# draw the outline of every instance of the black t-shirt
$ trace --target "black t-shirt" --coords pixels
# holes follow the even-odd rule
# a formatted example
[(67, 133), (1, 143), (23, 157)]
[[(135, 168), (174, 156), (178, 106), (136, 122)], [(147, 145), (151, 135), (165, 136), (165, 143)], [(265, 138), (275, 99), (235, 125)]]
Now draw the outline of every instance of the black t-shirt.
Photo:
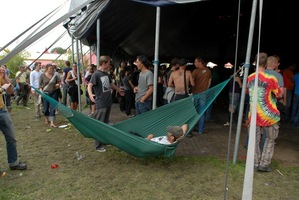
[(90, 81), (93, 85), (94, 92), (95, 96), (96, 109), (106, 108), (107, 107), (111, 106), (113, 102), (112, 100), (111, 87), (111, 83), (112, 81), (108, 73), (106, 72), (100, 71), (98, 70), (92, 74)]
[(62, 83), (67, 83), (65, 81), (68, 73), (71, 69), (72, 71), (72, 68), (68, 67), (64, 69), (63, 68), (63, 73), (66, 75), (64, 76), (62, 81), (64, 82)]

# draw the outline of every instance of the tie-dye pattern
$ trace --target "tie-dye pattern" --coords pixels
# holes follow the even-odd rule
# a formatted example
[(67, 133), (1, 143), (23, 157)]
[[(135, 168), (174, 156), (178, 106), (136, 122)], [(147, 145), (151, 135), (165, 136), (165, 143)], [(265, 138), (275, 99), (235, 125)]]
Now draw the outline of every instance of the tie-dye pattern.
[[(278, 84), (278, 82), (275, 76), (268, 74), (264, 72), (259, 72), (258, 77), (258, 83), (257, 102), (256, 107), (257, 105), (257, 112), (256, 125), (259, 126), (270, 126), (276, 123), (280, 120), (280, 113), (278, 109), (277, 108), (275, 98), (281, 95), (281, 90)], [(247, 84), (248, 89), (250, 98), (250, 110), (248, 115), (248, 119), (250, 123), (250, 121), (252, 113), (253, 99), (254, 86), (255, 78), (255, 72), (248, 77)]]

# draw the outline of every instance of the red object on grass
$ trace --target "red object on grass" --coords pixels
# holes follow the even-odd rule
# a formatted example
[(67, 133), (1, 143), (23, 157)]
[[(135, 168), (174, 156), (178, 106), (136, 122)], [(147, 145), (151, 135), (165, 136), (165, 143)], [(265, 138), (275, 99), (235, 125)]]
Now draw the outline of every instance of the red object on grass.
[(54, 169), (59, 167), (58, 164), (53, 164), (52, 163), (51, 168)]

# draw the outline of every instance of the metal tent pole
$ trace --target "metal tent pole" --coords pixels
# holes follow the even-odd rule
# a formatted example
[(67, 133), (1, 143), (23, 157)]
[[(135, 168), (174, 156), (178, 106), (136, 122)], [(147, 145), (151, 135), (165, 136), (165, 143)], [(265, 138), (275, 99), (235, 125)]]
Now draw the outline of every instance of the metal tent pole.
[(80, 112), (82, 111), (81, 104), (81, 94), (80, 96), (81, 84), (82, 84), (80, 80), (80, 69), (79, 65), (80, 61), (79, 56), (80, 55), (79, 50), (79, 41), (80, 40), (76, 39), (76, 44), (77, 60), (77, 73), (78, 89), (78, 111)]
[(160, 23), (160, 7), (157, 7), (156, 10), (156, 24), (155, 41), (155, 47), (154, 64), (154, 83), (153, 98), (153, 102), (152, 109), (154, 109), (156, 108), (157, 92), (157, 86), (158, 74), (159, 56), (159, 41)]
[(252, 6), (251, 18), (249, 30), (248, 43), (247, 47), (246, 58), (244, 66), (245, 70), (244, 71), (244, 75), (243, 79), (241, 96), (239, 112), (238, 118), (237, 129), (236, 135), (234, 152), (233, 159), (233, 163), (236, 164), (238, 151), (240, 136), (240, 134), (242, 126), (242, 119), (244, 108), (245, 96), (247, 81), (248, 74), (250, 65), (250, 61), (252, 45), (253, 35), (255, 22), (256, 12), (257, 0), (254, 0)]
[(96, 47), (97, 51), (96, 49), (97, 57), (97, 67), (99, 67), (100, 63), (99, 64), (100, 52), (100, 19), (97, 19), (97, 42)]

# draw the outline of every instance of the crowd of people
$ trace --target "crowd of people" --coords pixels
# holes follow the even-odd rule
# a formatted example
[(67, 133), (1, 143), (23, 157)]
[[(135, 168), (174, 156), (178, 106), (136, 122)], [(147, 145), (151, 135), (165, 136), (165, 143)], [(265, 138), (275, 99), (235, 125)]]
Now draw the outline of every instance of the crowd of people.
[[(74, 110), (78, 110), (79, 101), (84, 89), (85, 93), (86, 104), (90, 109), (89, 116), (105, 123), (109, 123), (109, 119), (112, 103), (118, 102), (120, 111), (129, 117), (142, 114), (153, 109), (154, 75), (153, 65), (144, 55), (139, 55), (132, 62), (126, 61), (119, 62), (119, 66), (114, 67), (110, 56), (104, 55), (99, 57), (99, 66), (90, 63), (85, 71), (80, 72), (76, 62), (72, 63), (65, 61), (65, 66), (59, 68), (52, 62), (43, 66), (40, 61), (35, 62), (32, 71), (24, 66), (20, 66), (13, 85), (9, 77), (7, 66), (1, 66), (0, 84), (1, 88), (0, 114), (4, 116), (0, 121), (1, 129), (7, 141), (8, 162), (11, 169), (26, 169), (27, 165), (17, 160), (16, 142), (9, 114), (11, 110), (11, 100), (14, 99), (17, 106), (27, 107), (29, 98), (33, 98), (36, 119), (44, 116), (44, 123), (56, 129), (55, 115), (59, 111), (36, 92), (36, 88), (49, 96)], [(274, 141), (278, 137), (279, 123), (289, 121), (293, 127), (299, 128), (299, 77), (298, 69), (294, 63), (283, 70), (279, 71), (280, 59), (277, 55), (269, 56), (265, 53), (259, 53), (255, 62), (256, 71), (259, 75), (258, 95), (259, 100), (258, 105), (262, 104), (258, 110), (257, 114), (255, 167), (257, 171), (267, 172), (271, 170), (269, 166), (274, 152)], [(169, 68), (160, 65), (157, 76), (158, 81), (156, 105), (159, 107), (205, 91), (217, 84), (219, 77), (217, 70), (207, 67), (207, 63), (203, 57), (194, 57), (193, 68), (189, 68), (189, 60), (182, 58), (172, 58)], [(229, 76), (235, 76), (228, 85), (228, 113), (236, 114), (239, 108), (242, 85), (242, 77), (229, 71)], [(252, 99), (255, 73), (251, 73), (248, 78), (246, 89), (247, 101), (244, 118), (245, 123), (249, 128), (253, 104)], [(208, 110), (202, 114), (196, 126), (190, 131), (189, 136), (208, 133), (204, 123), (213, 115), (211, 105)], [(106, 152), (105, 144), (95, 140), (95, 151)], [(197, 110), (201, 111), (205, 105), (201, 103)], [(178, 137), (173, 133), (167, 132), (168, 136)], [(235, 114), (233, 119), (238, 120)], [(265, 95), (270, 93), (273, 95)], [(184, 130), (184, 134), (188, 131)]]

